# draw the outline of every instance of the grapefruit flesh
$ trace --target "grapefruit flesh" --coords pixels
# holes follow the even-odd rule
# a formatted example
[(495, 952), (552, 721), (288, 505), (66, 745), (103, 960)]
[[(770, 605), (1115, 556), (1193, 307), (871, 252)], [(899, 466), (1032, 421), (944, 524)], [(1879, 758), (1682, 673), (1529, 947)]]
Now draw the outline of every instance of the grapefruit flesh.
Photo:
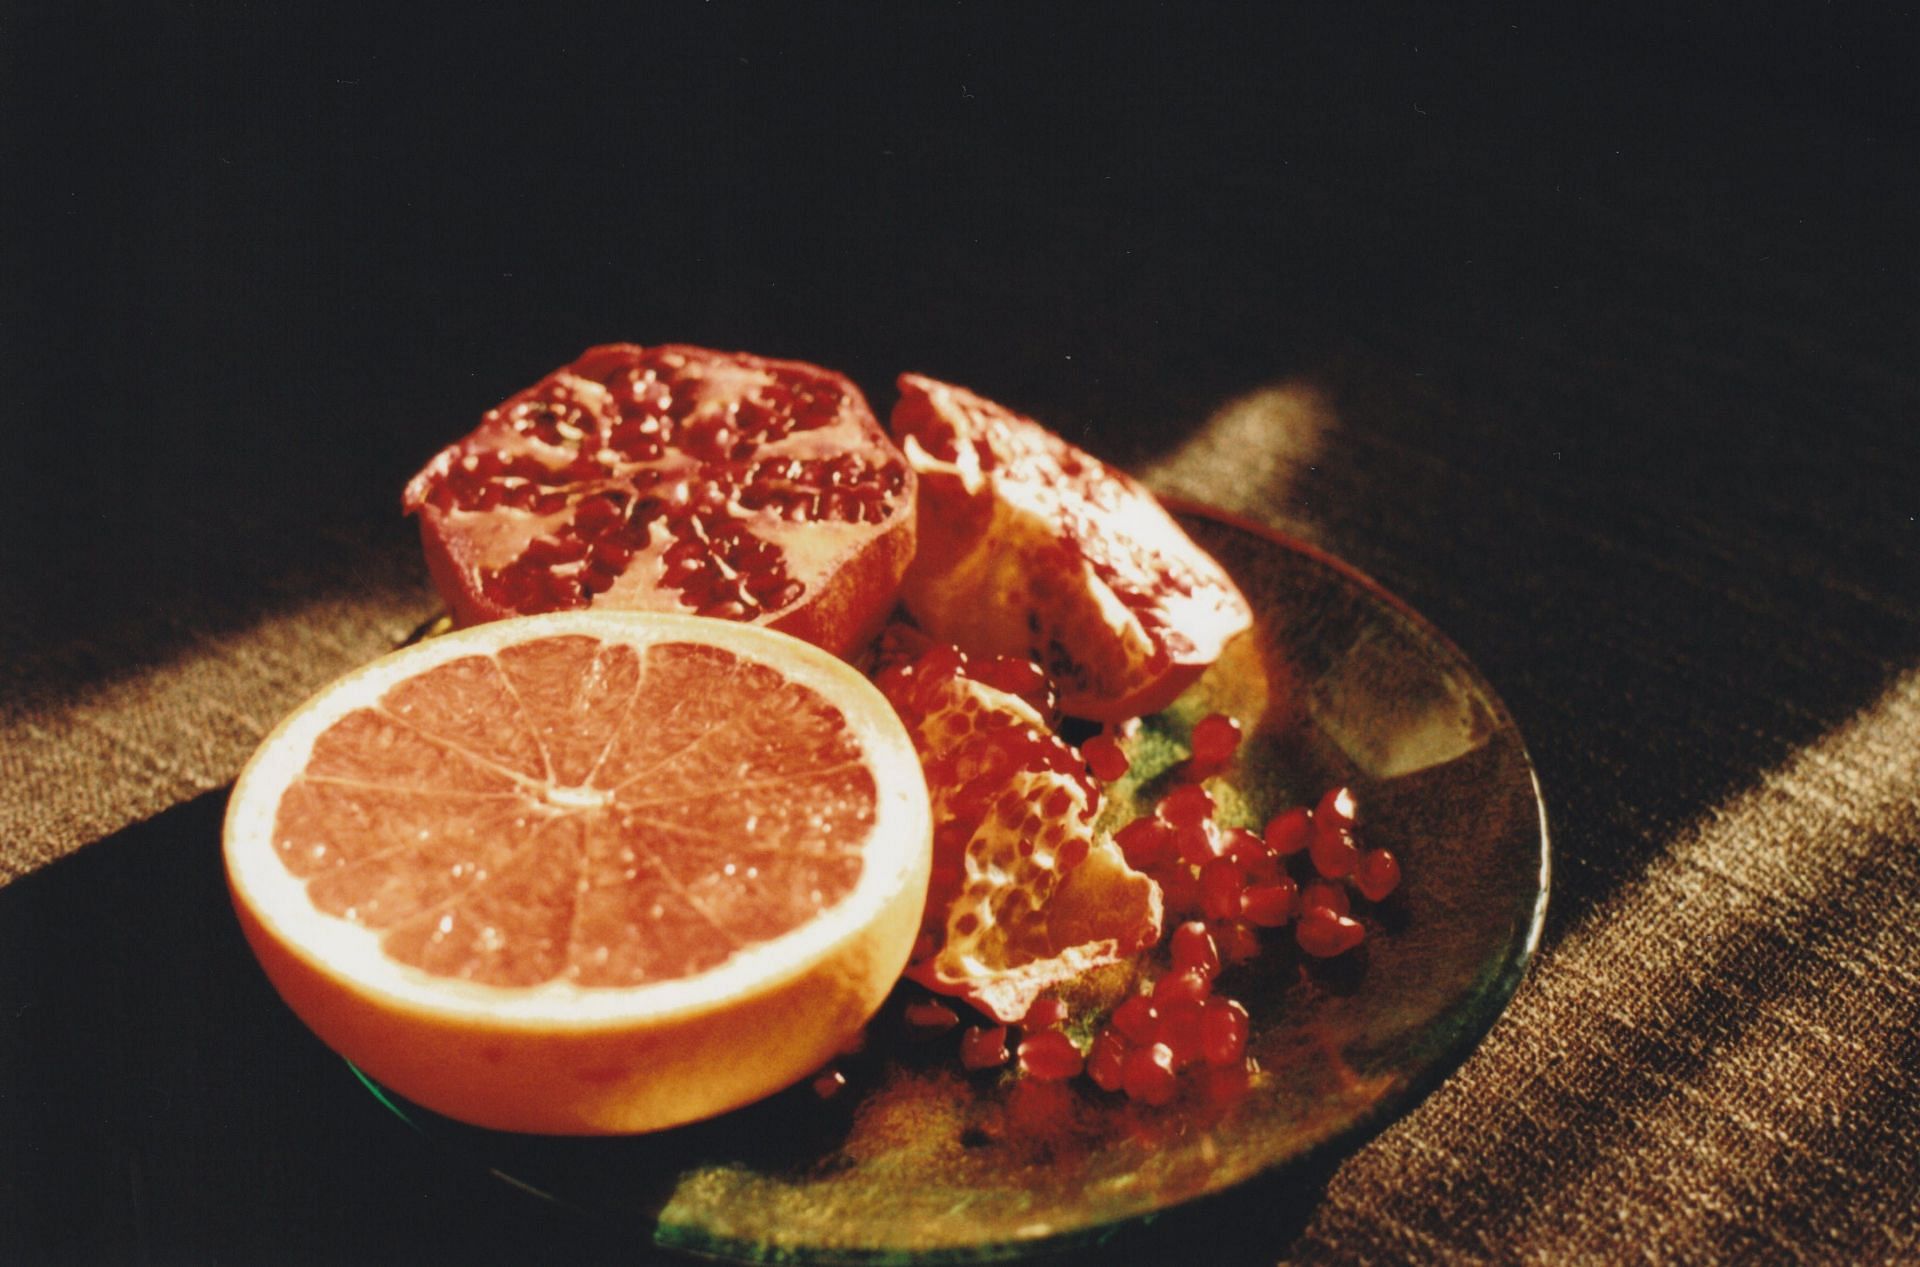
[(229, 881), (243, 928), (277, 989), (322, 1039), (395, 1091), (434, 1110), (483, 1126), (554, 1134), (652, 1130), (723, 1112), (793, 1082), (829, 1060), (878, 1007), (906, 962), (925, 895), (930, 841), (927, 797), (911, 742), (883, 698), (851, 667), (797, 640), (763, 628), (693, 617), (579, 611), (494, 622), (400, 651), (327, 688), (272, 734), (236, 783), (225, 839)]

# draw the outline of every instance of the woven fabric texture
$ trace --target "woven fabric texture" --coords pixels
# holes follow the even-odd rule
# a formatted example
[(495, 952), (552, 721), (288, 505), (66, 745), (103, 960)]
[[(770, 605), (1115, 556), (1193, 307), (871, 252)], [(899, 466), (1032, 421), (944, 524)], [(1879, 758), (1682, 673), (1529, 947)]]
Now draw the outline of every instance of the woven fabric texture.
[[(1449, 26), (1397, 8), (1344, 59), (1313, 21), (1285, 40), (1167, 20), (1072, 27), (931, 11), (871, 44), (714, 4), (649, 15), (645, 46), (522, 31), (486, 56), (442, 29), (289, 33), (257, 14), (126, 15), (127, 31), (67, 30), (63, 7), (4, 24), (0, 122), (14, 188), (35, 190), (0, 300), (0, 416), (12, 466), (0, 518), (0, 1011), (0, 1130), (18, 1164), (0, 1173), (0, 1257), (13, 1261), (634, 1261), (554, 1212), (408, 1148), (266, 996), (225, 917), (215, 841), (221, 789), (272, 725), (315, 687), (400, 641), (438, 609), (397, 495), (408, 473), (503, 395), (595, 342), (684, 340), (832, 363), (885, 403), (901, 370), (951, 377), (1035, 414), (1166, 491), (1235, 510), (1332, 551), (1404, 598), (1462, 647), (1510, 706), (1538, 767), (1554, 841), (1554, 884), (1541, 953), (1485, 1042), (1425, 1101), (1348, 1156), (1136, 1230), (1089, 1260), (1261, 1262), (1920, 1262), (1920, 327), (1919, 188), (1901, 40), (1825, 11), (1794, 28), (1677, 16)], [(641, 85), (629, 49), (667, 50)]]

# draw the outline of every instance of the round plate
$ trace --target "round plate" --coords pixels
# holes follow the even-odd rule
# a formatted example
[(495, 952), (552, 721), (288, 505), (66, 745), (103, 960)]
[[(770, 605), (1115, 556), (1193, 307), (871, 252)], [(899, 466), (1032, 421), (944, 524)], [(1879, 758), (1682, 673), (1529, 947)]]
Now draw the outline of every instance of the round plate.
[[(1173, 708), (1143, 724), (1129, 776), (1109, 791), (1102, 824), (1118, 827), (1180, 780), (1190, 725), (1215, 710), (1240, 718), (1248, 731), (1232, 768), (1212, 780), (1221, 824), (1259, 827), (1271, 814), (1345, 782), (1363, 805), (1363, 844), (1389, 846), (1403, 862), (1402, 888), (1380, 905), (1357, 903), (1369, 935), (1362, 949), (1328, 962), (1300, 956), (1284, 929), (1252, 963), (1227, 969), (1217, 988), (1247, 1004), (1255, 1021), (1249, 1048), (1262, 1069), (1248, 1095), (1224, 1109), (1193, 1092), (1159, 1110), (1099, 1092), (1085, 1080), (1035, 1087), (1002, 1070), (968, 1076), (957, 1062), (954, 1035), (916, 1042), (899, 1020), (905, 986), (870, 1027), (866, 1049), (845, 1061), (846, 1089), (824, 1100), (805, 1084), (716, 1120), (639, 1138), (544, 1138), (491, 1133), (446, 1120), (367, 1083), (401, 1118), (509, 1182), (673, 1249), (749, 1262), (967, 1262), (1060, 1248), (1178, 1205), (1354, 1145), (1412, 1106), (1471, 1050), (1511, 996), (1539, 936), (1546, 895), (1549, 849), (1535, 775), (1511, 717), (1467, 658), (1412, 610), (1339, 560), (1251, 525), (1197, 509), (1182, 516), (1190, 532), (1230, 570), (1255, 608), (1258, 623)], [(1089, 997), (1117, 998), (1133, 971), (1119, 966), (1084, 984), (1080, 1025), (1093, 1018)]]

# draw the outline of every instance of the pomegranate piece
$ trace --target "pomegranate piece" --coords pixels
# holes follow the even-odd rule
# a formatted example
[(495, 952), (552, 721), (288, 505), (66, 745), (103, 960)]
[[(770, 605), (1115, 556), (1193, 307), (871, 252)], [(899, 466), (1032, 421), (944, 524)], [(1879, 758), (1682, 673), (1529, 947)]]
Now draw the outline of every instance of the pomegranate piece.
[(920, 548), (901, 591), (908, 608), (923, 628), (976, 654), (1032, 656), (1061, 688), (1060, 708), (1071, 716), (1112, 723), (1167, 707), (1252, 621), (1251, 609), (1225, 571), (1191, 540), (1142, 485), (1034, 422), (959, 387), (907, 374), (891, 419), (893, 433), (920, 477)]
[[(932, 876), (922, 928), (928, 940), (911, 961), (906, 975), (936, 992), (963, 997), (998, 1021), (1016, 1023), (1050, 990), (1101, 964), (1118, 961), (1159, 940), (1163, 898), (1154, 880), (1130, 866), (1119, 845), (1092, 835), (1100, 795), (1078, 754), (1056, 736), (1028, 699), (981, 680), (973, 659), (947, 645), (934, 645), (909, 660), (892, 662), (875, 680), (903, 719), (920, 755), (936, 822)], [(1004, 682), (1003, 661), (991, 660), (986, 669)]]
[(618, 345), (597, 347), (486, 413), (475, 431), (435, 456), (406, 486), (403, 507), (418, 518), (429, 569), (443, 599), (460, 625), (571, 607), (679, 611), (769, 624), (845, 656), (868, 642), (892, 607), (915, 544), (915, 476), (850, 380), (816, 366), (683, 346)]

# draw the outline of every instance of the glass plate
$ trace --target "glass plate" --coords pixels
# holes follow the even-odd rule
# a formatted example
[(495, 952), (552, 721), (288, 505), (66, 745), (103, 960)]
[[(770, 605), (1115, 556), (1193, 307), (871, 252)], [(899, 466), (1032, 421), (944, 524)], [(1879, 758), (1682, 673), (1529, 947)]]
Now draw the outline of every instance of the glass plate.
[[(1065, 1248), (1172, 1207), (1351, 1148), (1412, 1106), (1472, 1049), (1509, 999), (1538, 940), (1546, 899), (1549, 848), (1534, 770), (1508, 712), (1464, 655), (1412, 610), (1353, 569), (1317, 550), (1208, 510), (1187, 509), (1182, 520), (1246, 591), (1259, 621), (1172, 709), (1145, 722), (1130, 775), (1110, 792), (1102, 819), (1116, 827), (1176, 783), (1189, 727), (1208, 712), (1228, 712), (1248, 726), (1233, 767), (1213, 782), (1221, 825), (1251, 825), (1342, 782), (1355, 788), (1364, 813), (1363, 843), (1391, 847), (1404, 866), (1401, 890), (1378, 906), (1361, 903), (1369, 935), (1362, 949), (1324, 963), (1301, 956), (1282, 931), (1256, 961), (1226, 971), (1218, 989), (1247, 1003), (1255, 1022), (1249, 1048), (1262, 1069), (1248, 1096), (1223, 1109), (1192, 1093), (1160, 1110), (1101, 1093), (1083, 1078), (1036, 1092), (1004, 1071), (965, 1075), (952, 1036), (916, 1042), (899, 1021), (903, 988), (870, 1027), (866, 1049), (842, 1063), (848, 1087), (824, 1101), (805, 1084), (724, 1117), (655, 1135), (629, 1138), (547, 1138), (494, 1133), (452, 1122), (366, 1083), (403, 1120), (505, 1181), (668, 1248), (745, 1262), (970, 1262)], [(1080, 1017), (1127, 989), (1132, 970), (1112, 967), (1083, 984)]]

